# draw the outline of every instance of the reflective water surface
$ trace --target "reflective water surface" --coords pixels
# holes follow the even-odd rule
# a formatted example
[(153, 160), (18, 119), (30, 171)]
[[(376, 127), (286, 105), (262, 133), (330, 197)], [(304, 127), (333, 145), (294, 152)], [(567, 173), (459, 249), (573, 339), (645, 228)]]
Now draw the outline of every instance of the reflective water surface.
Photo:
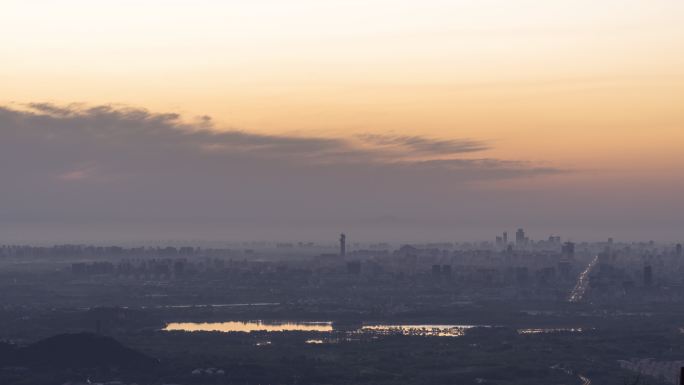
[(305, 343), (310, 344), (324, 344), (325, 342), (325, 340), (319, 339), (308, 339), (310, 340), (306, 340)]
[[(163, 331), (212, 332), (273, 332), (296, 331), (321, 332), (334, 332), (333, 322), (277, 322), (255, 321), (229, 321), (227, 322), (208, 322), (204, 323), (188, 322), (177, 322), (167, 324)], [(375, 325), (364, 325), (351, 332), (383, 335), (400, 334), (404, 335), (427, 336), (456, 337), (464, 335), (466, 330), (475, 327), (471, 325), (400, 325), (379, 324)], [(306, 343), (322, 343), (317, 340), (310, 340)]]
[(463, 336), (466, 330), (476, 327), (472, 325), (370, 325), (361, 327), (361, 331), (367, 331), (379, 334), (396, 334), (422, 336), (455, 337)]
[[(297, 331), (330, 333), (344, 331), (348, 337), (360, 334), (373, 335), (396, 335), (442, 337), (461, 337), (469, 330), (475, 328), (492, 328), (492, 325), (456, 325), (434, 324), (362, 324), (350, 329), (337, 329), (331, 321), (323, 322), (266, 321), (252, 321), (202, 322), (177, 322), (167, 324), (163, 331), (212, 332), (276, 332)], [(516, 330), (518, 334), (535, 334), (568, 332), (573, 333), (583, 333), (583, 328), (523, 328)], [(330, 338), (324, 339), (309, 339), (305, 343), (312, 344), (332, 343)]]
[(518, 334), (538, 334), (557, 333), (566, 332), (575, 333), (579, 333), (583, 332), (583, 328), (533, 328), (529, 329), (517, 329)]
[(271, 332), (298, 331), (333, 332), (332, 322), (275, 322), (253, 321), (229, 321), (227, 322), (204, 323), (186, 322), (170, 323), (162, 330), (169, 331), (180, 331), (197, 332), (201, 331), (222, 332), (245, 332), (247, 333), (257, 331)]

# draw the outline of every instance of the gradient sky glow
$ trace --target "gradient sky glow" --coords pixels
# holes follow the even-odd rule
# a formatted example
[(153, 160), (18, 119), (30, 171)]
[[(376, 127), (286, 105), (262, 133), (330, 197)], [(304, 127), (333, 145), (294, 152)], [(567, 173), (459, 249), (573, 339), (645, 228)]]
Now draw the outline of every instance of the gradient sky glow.
[[(202, 214), (190, 221), (187, 213), (171, 220), (150, 214), (149, 220), (177, 226), (154, 236), (220, 237), (229, 230), (204, 231), (224, 226), (243, 238), (319, 238), (342, 227), (361, 226), (369, 237), (434, 239), (483, 238), (505, 226), (526, 225), (542, 237), (561, 232), (577, 237), (600, 238), (608, 236), (675, 240), (684, 236), (684, 205), (680, 197), (684, 184), (684, 6), (683, 0), (454, 0), (447, 1), (325, 0), (180, 1), (176, 0), (69, 1), (4, 0), (0, 9), (0, 103), (5, 106), (4, 135), (9, 138), (17, 127), (33, 126), (38, 120), (17, 113), (30, 110), (29, 103), (131, 106), (157, 113), (179, 113), (185, 129), (249, 133), (269, 140), (327, 138), (341, 141), (325, 151), (359, 151), (371, 165), (455, 158), (472, 161), (480, 174), (460, 173), (451, 184), (420, 180), (407, 169), (394, 169), (409, 184), (423, 184), (411, 197), (396, 197), (388, 186), (338, 197), (348, 205), (362, 207), (357, 213), (338, 202), (322, 213), (310, 199), (292, 199), (293, 211), (275, 215), (281, 221), (299, 223), (285, 232), (267, 212), (273, 213), (274, 196), (239, 214), (240, 221), (252, 223), (250, 230), (240, 230), (229, 206), (211, 223)], [(66, 215), (15, 193), (18, 200), (0, 203), (0, 230), (17, 240), (38, 226), (44, 234), (50, 223), (68, 223), (62, 237), (101, 237), (101, 233), (83, 233), (78, 226), (95, 221), (111, 226), (112, 213), (121, 213), (116, 223), (141, 220), (113, 209), (86, 217)], [(104, 170), (124, 171), (86, 152), (81, 159), (66, 160), (57, 183), (77, 182)], [(347, 175), (350, 181), (364, 180), (335, 168), (348, 161), (315, 152), (322, 175)], [(67, 118), (51, 116), (50, 128), (102, 119), (77, 107)], [(281, 152), (278, 160), (301, 164), (312, 154)], [(364, 194), (381, 193), (386, 204), (364, 204)], [(443, 144), (430, 142), (431, 152), (426, 152), (422, 141), (454, 141), (446, 155)], [(467, 140), (478, 143), (478, 149), (451, 151)], [(196, 117), (211, 115), (212, 125), (201, 125)], [(212, 205), (245, 205), (211, 198)], [(308, 187), (323, 180), (312, 177), (299, 183)], [(300, 197), (303, 192), (293, 187), (285, 193)], [(72, 212), (88, 211), (74, 201)], [(0, 175), (19, 175), (23, 169), (17, 168)], [(497, 164), (483, 166), (482, 159), (496, 160)], [(233, 148), (232, 137), (220, 145)], [(215, 170), (193, 156), (190, 160)], [(164, 122), (164, 129), (182, 124)], [(336, 209), (350, 215), (339, 218)], [(24, 172), (39, 172), (28, 165)], [(184, 228), (183, 218), (194, 225)]]

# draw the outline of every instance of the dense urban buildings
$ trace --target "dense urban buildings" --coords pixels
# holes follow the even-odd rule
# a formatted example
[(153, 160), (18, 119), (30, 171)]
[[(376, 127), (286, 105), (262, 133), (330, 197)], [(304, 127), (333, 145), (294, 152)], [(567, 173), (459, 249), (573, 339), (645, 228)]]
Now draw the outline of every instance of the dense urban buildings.
[[(505, 233), (490, 242), (443, 242), (418, 244), (348, 243), (344, 233), (337, 244), (308, 242), (242, 242), (219, 247), (181, 246), (130, 247), (75, 245), (40, 246), (0, 245), (0, 290), (4, 345), (0, 351), (0, 379), (11, 384), (22, 378), (30, 384), (40, 384), (43, 378), (74, 384), (86, 383), (89, 378), (105, 383), (255, 383), (393, 383), (395, 376), (370, 361), (344, 372), (326, 369), (327, 365), (355, 366), (348, 358), (324, 358), (364, 350), (378, 359), (385, 344), (396, 352), (421, 351), (436, 343), (459, 357), (445, 377), (431, 377), (434, 381), (450, 383), (546, 383), (550, 381), (615, 383), (642, 378), (659, 385), (678, 381), (678, 354), (683, 354), (679, 305), (684, 304), (684, 264), (679, 245), (650, 242), (573, 242), (554, 235), (538, 241), (519, 228), (514, 244), (509, 244)], [(421, 378), (439, 373), (420, 369), (421, 359), (412, 358), (415, 369), (401, 371), (401, 383), (425, 383)], [(40, 365), (39, 350), (66, 349), (63, 364)], [(496, 362), (481, 370), (473, 366), (480, 348), (496, 355)], [(103, 353), (92, 353), (89, 361), (65, 347), (77, 344)], [(267, 376), (243, 370), (240, 365), (268, 365), (273, 372)], [(297, 358), (295, 368), (278, 362), (281, 354)], [(513, 364), (521, 373), (509, 372), (506, 381), (496, 379)], [(186, 356), (187, 343), (207, 348)], [(103, 365), (118, 369), (92, 371)], [(233, 347), (223, 352), (220, 347), (227, 343)], [(391, 365), (403, 365), (401, 358)], [(648, 326), (657, 319), (657, 327)]]

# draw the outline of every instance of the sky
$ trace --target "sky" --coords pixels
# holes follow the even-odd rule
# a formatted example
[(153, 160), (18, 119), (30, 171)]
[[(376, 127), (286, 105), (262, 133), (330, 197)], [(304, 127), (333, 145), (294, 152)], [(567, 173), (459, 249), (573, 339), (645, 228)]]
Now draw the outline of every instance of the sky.
[(406, 0), (313, 0), (191, 1), (167, 0), (75, 1), (4, 0), (0, 8), (0, 241), (229, 240), (333, 240), (344, 230), (350, 239), (402, 241), (491, 239), (499, 232), (525, 226), (537, 240), (556, 233), (570, 239), (681, 240), (684, 236), (684, 175), (684, 3), (680, 0)]

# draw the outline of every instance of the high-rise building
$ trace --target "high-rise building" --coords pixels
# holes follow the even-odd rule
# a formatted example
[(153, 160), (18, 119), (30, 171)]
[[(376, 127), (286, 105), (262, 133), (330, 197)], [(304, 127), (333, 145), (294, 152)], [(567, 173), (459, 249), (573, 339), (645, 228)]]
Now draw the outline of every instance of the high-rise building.
[(553, 244), (560, 244), (561, 242), (561, 237), (559, 236), (555, 236), (551, 235), (553, 236), (549, 236), (548, 241), (548, 243)]
[(526, 238), (524, 230), (521, 228), (519, 228), (516, 233), (516, 245), (519, 246), (524, 246), (526, 242)]
[(682, 244), (677, 244), (676, 247), (676, 255), (678, 256), (682, 256), (683, 251), (682, 248)]
[(508, 234), (509, 233), (505, 232), (503, 234), (503, 241), (504, 245), (508, 245)]
[(574, 258), (575, 252), (575, 244), (571, 242), (567, 242), (563, 244), (562, 249), (562, 256), (565, 258), (570, 259)]
[(346, 254), (346, 236), (343, 232), (340, 236), (340, 241), (339, 239), (340, 245), (340, 256), (345, 256)]

